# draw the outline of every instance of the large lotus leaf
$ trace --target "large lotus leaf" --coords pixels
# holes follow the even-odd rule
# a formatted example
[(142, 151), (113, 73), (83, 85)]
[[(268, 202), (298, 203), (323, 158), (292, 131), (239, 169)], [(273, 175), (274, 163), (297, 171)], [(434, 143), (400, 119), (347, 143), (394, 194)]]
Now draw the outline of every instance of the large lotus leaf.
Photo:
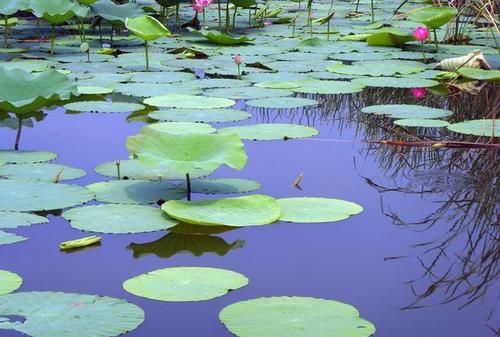
[(241, 170), (246, 163), (247, 159), (243, 144), (238, 136), (233, 134), (228, 135), (210, 134), (194, 134), (174, 135), (160, 132), (146, 128), (138, 135), (129, 137), (126, 144), (129, 151), (140, 160), (149, 165), (162, 165), (170, 167), (177, 172), (186, 174), (198, 169), (206, 171), (213, 171), (223, 164), (225, 164), (235, 169)]
[(127, 18), (125, 24), (126, 28), (133, 33), (133, 34), (146, 41), (150, 41), (155, 40), (159, 38), (171, 35), (170, 31), (166, 28), (163, 24), (153, 17), (146, 15), (134, 18)]
[[(174, 170), (171, 166), (159, 165), (155, 165), (153, 166), (144, 164), (139, 160), (121, 160), (119, 165), (120, 171), (120, 178), (127, 179), (152, 180), (175, 179), (185, 179), (185, 173), (180, 173)], [(110, 177), (118, 177), (118, 168), (115, 161), (111, 162), (108, 162), (98, 165), (95, 170), (99, 174)], [(200, 169), (195, 169), (190, 174), (190, 178), (196, 178), (206, 176), (213, 172)]]
[(78, 3), (70, 0), (30, 0), (29, 6), (34, 15), (39, 18), (42, 18), (51, 24), (58, 25), (63, 23), (75, 16), (81, 17), (85, 17), (89, 11), (88, 7), (82, 6)]
[(1, 14), (5, 16), (9, 16), (15, 14), (16, 12), (24, 10), (28, 8), (29, 4), (29, 0), (2, 0), (0, 3), (0, 14)]
[(353, 82), (356, 83), (371, 87), (380, 87), (403, 88), (419, 88), (432, 87), (440, 84), (438, 82), (433, 80), (422, 78), (413, 78), (410, 80), (406, 77), (362, 77), (364, 78), (354, 79)]
[(19, 236), (15, 234), (2, 231), (0, 231), (0, 246), (3, 245), (15, 243), (27, 240), (27, 238), (20, 236)]
[(74, 208), (64, 212), (62, 215), (66, 220), (70, 221), (72, 227), (80, 230), (93, 232), (119, 234), (132, 233), (138, 233), (158, 231), (167, 229), (176, 225), (179, 222), (170, 218), (163, 212), (160, 209), (141, 205), (121, 205), (108, 204), (104, 205), (97, 205)]
[[(192, 133), (210, 134), (218, 131), (209, 124), (202, 123), (182, 122), (165, 122), (163, 123), (154, 123), (146, 126), (146, 128), (158, 131), (158, 132), (167, 133), (175, 135), (180, 135)], [(1, 173), (1, 167), (0, 170)]]
[(70, 180), (80, 178), (87, 174), (84, 170), (73, 168), (65, 165), (45, 163), (27, 163), (25, 164), (10, 164), (0, 167), (0, 176), (12, 179), (23, 179), (45, 181), (59, 181)]
[(72, 84), (68, 77), (55, 70), (49, 70), (33, 74), (20, 69), (12, 69), (8, 70), (0, 67), (0, 109), (8, 112), (12, 112), (20, 114), (34, 112), (55, 101), (63, 99), (68, 99), (72, 94), (76, 94), (77, 90), (76, 86)]
[(236, 37), (231, 36), (215, 30), (206, 30), (202, 29), (197, 31), (191, 28), (190, 31), (196, 32), (203, 36), (212, 43), (220, 45), (235, 45), (247, 43), (252, 41), (256, 38), (251, 38), (247, 36), (243, 35)]
[(246, 193), (255, 191), (261, 188), (260, 183), (250, 180), (245, 179), (225, 178), (220, 179), (207, 179), (193, 180), (191, 183), (191, 190), (193, 193), (214, 194)]
[(352, 93), (361, 92), (365, 86), (359, 83), (348, 81), (341, 81), (319, 80), (309, 80), (300, 82), (301, 84), (299, 88), (293, 89), (293, 91), (301, 93), (322, 94), (347, 94)]
[(44, 217), (33, 214), (28, 213), (16, 212), (10, 212), (0, 211), (0, 228), (16, 228), (22, 226), (28, 226), (32, 224), (36, 224), (47, 223), (48, 219)]
[(100, 0), (93, 5), (92, 4), (92, 8), (97, 14), (97, 15), (115, 24), (125, 24), (126, 18), (134, 18), (145, 15), (140, 6), (135, 3), (127, 3), (120, 5), (108, 0)]
[(272, 98), (255, 99), (244, 102), (249, 106), (260, 108), (279, 109), (287, 109), (300, 108), (308, 106), (314, 106), (319, 104), (319, 102), (315, 100), (306, 98), (296, 97), (288, 97), (285, 99), (281, 97)]
[(146, 273), (132, 278), (124, 282), (123, 286), (126, 291), (135, 295), (156, 300), (178, 302), (199, 301), (208, 300), (225, 295), (229, 291), (238, 289), (248, 284), (248, 279), (240, 273), (222, 269), (198, 267), (177, 267), (161, 269)]
[(113, 92), (112, 88), (101, 87), (95, 86), (78, 86), (77, 88), (79, 96), (80, 95), (104, 95), (109, 94)]
[[(120, 335), (135, 329), (144, 321), (144, 312), (135, 305), (119, 299), (90, 295), (56, 292), (25, 292), (23, 293), (15, 293), (2, 296), (0, 303), (0, 329), (14, 330), (32, 337), (53, 337), (57, 336), (74, 337), (111, 337)], [(21, 321), (14, 319), (10, 321), (11, 316), (20, 316), (25, 320)]]
[(450, 123), (446, 121), (434, 119), (399, 119), (394, 121), (394, 124), (399, 126), (408, 127), (427, 127), (436, 128), (445, 127), (449, 125), (450, 125)]
[[(186, 193), (185, 189), (166, 181), (131, 180), (113, 180), (111, 181), (95, 183), (87, 186), (96, 196), (96, 200), (109, 203), (128, 204), (151, 204), (163, 200), (181, 199), (185, 197)], [(1, 212), (0, 217), (1, 220)]]
[(50, 161), (56, 158), (57, 154), (51, 152), (37, 151), (24, 151), (4, 150), (0, 150), (0, 162), (11, 163), (15, 164), (30, 163), (34, 163)]
[(280, 220), (289, 222), (308, 223), (312, 223), (331, 222), (343, 220), (350, 216), (362, 212), (363, 208), (359, 204), (338, 199), (326, 198), (302, 197), (290, 198), (278, 199), (277, 201), (281, 208), (282, 212)]
[(128, 83), (120, 83), (113, 86), (114, 90), (122, 94), (131, 96), (140, 97), (145, 97), (160, 96), (170, 94), (196, 95), (202, 93), (202, 89), (177, 83), (146, 83), (130, 82)]
[(11, 211), (40, 211), (60, 209), (77, 205), (90, 201), (94, 196), (87, 188), (75, 185), (59, 184), (45, 182), (14, 180), (0, 180), (0, 210)]
[(249, 119), (252, 115), (249, 113), (241, 110), (225, 109), (171, 109), (167, 110), (161, 110), (155, 111), (149, 114), (151, 118), (163, 121), (190, 122), (203, 122), (207, 123), (222, 122), (231, 122)]
[(493, 82), (500, 82), (500, 70), (490, 69), (492, 70), (488, 70), (466, 67), (462, 67), (457, 70), (458, 73), (464, 77), (477, 80)]
[(447, 127), (450, 130), (458, 133), (478, 136), (491, 137), (500, 137), (500, 119), (483, 119), (479, 120), (470, 120), (452, 124)]
[(289, 90), (277, 89), (273, 89), (254, 87), (237, 87), (233, 88), (219, 88), (207, 90), (203, 93), (208, 96), (221, 97), (223, 96), (232, 99), (245, 99), (243, 100), (252, 99), (257, 99), (261, 98), (290, 96), (294, 93)]
[(194, 202), (184, 201), (168, 201), (162, 205), (162, 209), (170, 216), (179, 220), (190, 224), (236, 226), (234, 227), (264, 225), (269, 224), (279, 219), (281, 212), (280, 206), (274, 198), (263, 195), (252, 195), (248, 196), (220, 199), (214, 199)]
[(224, 308), (219, 314), (219, 318), (232, 333), (239, 337), (314, 337), (367, 337), (375, 333), (375, 326), (370, 322), (359, 317), (359, 313), (353, 306), (340, 302), (318, 298), (298, 297), (272, 297), (255, 299), (234, 303)]
[(407, 42), (415, 40), (411, 33), (407, 33), (401, 32), (395, 29), (384, 29), (371, 34), (367, 37), (366, 41), (368, 45), (373, 46), (401, 46)]
[(207, 109), (224, 108), (229, 107), (235, 104), (235, 101), (225, 98), (210, 97), (189, 95), (175, 94), (168, 94), (168, 95), (153, 97), (144, 100), (144, 103), (152, 106), (159, 107), (175, 108), (194, 109), (201, 109), (199, 108)]
[(294, 138), (303, 138), (315, 136), (319, 133), (315, 128), (296, 124), (290, 124), (271, 123), (267, 124), (257, 124), (241, 126), (223, 128), (219, 130), (219, 134), (227, 134), (236, 133), (241, 139), (254, 140), (284, 140)]
[(236, 240), (231, 243), (226, 242), (223, 238), (217, 236), (194, 234), (169, 233), (161, 238), (152, 242), (137, 244), (139, 243), (132, 243), (126, 248), (133, 250), (133, 254), (136, 259), (149, 254), (154, 254), (159, 257), (164, 258), (168, 258), (180, 253), (188, 252), (196, 256), (200, 256), (206, 253), (213, 253), (223, 257), (225, 255), (231, 250), (243, 247), (245, 242), (241, 240)]
[(328, 71), (341, 74), (352, 75), (386, 76), (391, 76), (397, 74), (403, 75), (421, 72), (426, 69), (426, 65), (421, 63), (412, 61), (390, 60), (383, 61), (364, 61), (356, 62), (351, 65), (338, 64), (334, 64), (327, 67)]
[(14, 291), (20, 287), (22, 283), (22, 278), (16, 274), (8, 271), (2, 270), (0, 270), (0, 295), (4, 295), (10, 293)]
[(96, 101), (81, 101), (79, 102), (75, 102), (64, 105), (64, 108), (71, 111), (86, 112), (112, 113), (127, 112), (131, 112), (141, 110), (145, 108), (142, 104), (123, 102)]
[[(179, 72), (135, 72), (130, 74), (130, 82), (153, 83), (165, 83), (184, 82), (191, 81), (196, 79), (195, 75), (189, 73)], [(140, 61), (143, 62), (142, 55), (141, 55)], [(197, 87), (197, 82), (196, 80), (194, 87)], [(153, 96), (152, 94), (148, 96)]]
[(449, 22), (453, 18), (458, 14), (457, 8), (445, 6), (428, 6), (426, 7), (420, 8), (413, 11), (408, 14), (408, 18), (413, 21), (421, 23), (432, 29), (438, 28)]
[(414, 118), (425, 119), (432, 119), (445, 117), (449, 116), (453, 114), (453, 112), (445, 109), (440, 109), (417, 105), (395, 104), (391, 105), (375, 105), (364, 107), (361, 111), (364, 113), (371, 113), (383, 115), (387, 115), (390, 117), (400, 119)]

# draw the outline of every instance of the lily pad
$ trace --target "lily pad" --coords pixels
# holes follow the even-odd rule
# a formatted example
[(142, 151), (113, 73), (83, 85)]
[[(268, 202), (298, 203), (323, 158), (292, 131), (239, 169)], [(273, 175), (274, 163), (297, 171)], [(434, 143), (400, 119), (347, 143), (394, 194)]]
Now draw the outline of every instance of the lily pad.
[(500, 80), (500, 70), (490, 69), (492, 70), (488, 70), (466, 67), (460, 67), (462, 68), (458, 69), (458, 73), (464, 77), (472, 79), (484, 81), (499, 82)]
[(352, 75), (382, 76), (403, 75), (421, 72), (426, 70), (426, 66), (421, 63), (413, 61), (389, 60), (382, 61), (364, 61), (356, 62), (351, 65), (337, 64), (333, 64), (327, 67), (328, 71), (341, 74)]
[(241, 110), (225, 109), (171, 109), (167, 110), (161, 110), (155, 111), (149, 114), (150, 117), (161, 121), (191, 122), (203, 122), (207, 123), (240, 121), (242, 120), (249, 119), (252, 115), (249, 113)]
[(131, 74), (130, 82), (151, 83), (171, 83), (192, 81), (196, 79), (195, 75), (189, 73), (179, 72), (136, 72)]
[(236, 133), (241, 139), (254, 140), (284, 140), (294, 138), (302, 138), (311, 137), (320, 133), (316, 128), (295, 124), (288, 124), (270, 123), (268, 124), (257, 124), (223, 128), (219, 130), (219, 134), (229, 134)]
[(353, 306), (340, 302), (318, 298), (300, 297), (272, 297), (268, 298), (261, 298), (234, 303), (224, 308), (219, 314), (219, 318), (232, 333), (239, 337), (282, 337), (286, 336), (301, 337), (310, 337), (314, 336), (329, 337), (368, 337), (375, 333), (375, 326), (370, 322), (359, 317), (359, 312)]
[(363, 209), (361, 206), (355, 203), (338, 199), (326, 198), (304, 197), (299, 197), (297, 198), (290, 198), (278, 199), (277, 201), (282, 210), (280, 220), (289, 222), (308, 223), (312, 223), (331, 222), (343, 220), (352, 215), (359, 214)]
[(57, 154), (51, 152), (39, 151), (24, 151), (4, 150), (0, 150), (0, 162), (10, 163), (14, 164), (33, 163), (37, 163), (50, 161), (56, 158)]
[(449, 116), (453, 114), (453, 112), (448, 110), (442, 109), (433, 108), (424, 106), (416, 105), (395, 104), (393, 105), (375, 105), (364, 107), (361, 111), (364, 113), (372, 113), (382, 115), (387, 115), (390, 117), (400, 119), (416, 119), (414, 118), (423, 119), (433, 119), (445, 117)]
[(88, 185), (87, 188), (96, 195), (96, 200), (104, 202), (122, 204), (151, 204), (163, 200), (181, 199), (185, 197), (186, 192), (184, 188), (181, 188), (174, 184), (169, 182), (163, 181), (135, 180), (112, 180), (114, 181), (101, 182)]
[(194, 202), (180, 201), (168, 201), (162, 205), (162, 209), (170, 216), (181, 221), (191, 224), (204, 225), (219, 225), (240, 227), (245, 226), (256, 226), (269, 224), (279, 219), (281, 212), (280, 206), (274, 198), (263, 195), (252, 195), (248, 196), (220, 199), (214, 199)]
[(435, 128), (446, 127), (451, 124), (450, 123), (446, 121), (433, 119), (401, 119), (394, 121), (394, 125), (395, 124), (399, 126), (410, 127), (428, 127)]
[[(0, 246), (19, 242), (26, 240), (27, 240), (27, 238), (11, 233), (0, 231)], [(1, 324), (0, 327), (1, 329)]]
[(82, 101), (78, 102), (75, 102), (64, 105), (64, 108), (71, 111), (86, 112), (111, 113), (128, 112), (132, 112), (144, 109), (145, 108), (142, 104), (123, 102), (97, 101)]
[[(117, 336), (135, 329), (144, 321), (144, 312), (138, 307), (125, 301), (109, 297), (57, 292), (22, 292), (4, 295), (0, 304), (0, 329), (14, 330), (32, 337), (52, 337), (56, 336), (75, 337), (110, 337)], [(16, 320), (10, 321), (8, 316), (20, 316), (24, 318), (23, 322)]]
[(132, 233), (141, 233), (165, 230), (178, 224), (178, 221), (170, 218), (163, 212), (160, 209), (141, 205), (123, 205), (105, 204), (107, 205), (86, 206), (78, 208), (74, 208), (64, 212), (62, 215), (66, 220), (70, 221), (72, 227), (80, 230), (93, 232), (119, 234)]
[(82, 94), (89, 95), (104, 95), (109, 94), (113, 92), (112, 88), (93, 86), (78, 86), (77, 89), (79, 94), (82, 95)]
[(458, 133), (478, 136), (489, 137), (500, 137), (500, 119), (483, 119), (479, 120), (470, 120), (452, 124), (447, 127), (450, 130)]
[[(208, 134), (216, 132), (217, 130), (208, 124), (202, 123), (180, 122), (166, 122), (162, 123), (156, 123), (148, 125), (147, 128), (163, 133), (166, 133), (174, 135), (193, 134)], [(0, 176), (1, 174), (1, 168), (0, 170)]]
[(235, 45), (248, 43), (253, 41), (255, 39), (244, 35), (242, 35), (235, 37), (225, 34), (215, 30), (198, 30), (190, 29), (190, 31), (199, 33), (201, 35), (205, 38), (212, 43), (220, 45)]
[(123, 286), (126, 291), (138, 296), (156, 300), (177, 302), (200, 301), (208, 300), (225, 295), (229, 291), (236, 290), (248, 284), (248, 279), (240, 273), (222, 269), (198, 267), (177, 267), (156, 270), (145, 274), (139, 275), (124, 282)]
[(191, 190), (193, 193), (214, 194), (246, 193), (255, 191), (261, 188), (261, 186), (258, 182), (246, 179), (223, 178), (221, 179), (209, 179), (193, 180), (191, 183)]
[(277, 97), (275, 98), (270, 98), (256, 99), (245, 101), (246, 105), (259, 108), (280, 109), (287, 109), (300, 108), (308, 106), (314, 106), (319, 104), (319, 102), (315, 100), (311, 99), (295, 97), (287, 97), (285, 100), (281, 97)]
[(174, 94), (168, 94), (168, 95), (152, 97), (144, 100), (144, 103), (152, 106), (161, 107), (173, 108), (194, 109), (201, 109), (199, 108), (208, 109), (225, 108), (234, 105), (235, 101), (225, 98), (210, 97), (190, 95)]
[(20, 287), (22, 283), (22, 278), (18, 275), (14, 273), (8, 271), (2, 270), (0, 270), (0, 295), (3, 295), (8, 294), (14, 291)]
[(428, 7), (419, 8), (413, 11), (408, 14), (408, 18), (412, 21), (422, 23), (429, 28), (434, 29), (438, 28), (449, 22), (453, 18), (459, 13), (455, 7), (447, 6), (426, 6)]
[(28, 213), (16, 212), (10, 212), (0, 211), (0, 228), (16, 228), (22, 226), (29, 226), (33, 224), (37, 224), (48, 223), (49, 221), (47, 218), (33, 214)]
[(277, 89), (273, 89), (254, 87), (237, 87), (233, 88), (222, 88), (206, 90), (204, 93), (205, 95), (210, 96), (220, 97), (222, 96), (237, 100), (244, 99), (253, 99), (273, 97), (278, 97), (289, 96), (293, 94), (293, 92), (289, 90)]
[(40, 211), (61, 209), (78, 205), (90, 201), (94, 196), (89, 190), (82, 186), (63, 184), (57, 184), (45, 182), (13, 180), (0, 180), (0, 210), (9, 211)]
[(86, 175), (85, 171), (67, 166), (58, 164), (44, 163), (27, 163), (25, 164), (10, 164), (0, 167), (0, 176), (11, 179), (23, 179), (43, 181), (50, 181), (55, 182), (80, 178)]
[(301, 87), (292, 90), (300, 93), (323, 94), (347, 94), (352, 93), (361, 92), (366, 85), (360, 83), (348, 81), (342, 81), (320, 80), (310, 80), (301, 82)]
[(363, 77), (365, 78), (354, 79), (353, 82), (361, 84), (365, 86), (374, 87), (380, 87), (403, 88), (412, 88), (416, 87), (420, 88), (431, 87), (439, 85), (439, 82), (433, 80), (421, 78), (413, 78), (410, 80), (406, 77)]

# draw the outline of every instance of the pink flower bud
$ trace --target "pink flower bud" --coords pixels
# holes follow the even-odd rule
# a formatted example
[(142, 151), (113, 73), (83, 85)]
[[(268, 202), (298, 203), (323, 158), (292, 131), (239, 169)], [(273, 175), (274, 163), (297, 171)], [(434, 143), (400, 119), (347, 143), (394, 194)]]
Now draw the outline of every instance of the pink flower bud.
[(242, 62), (242, 58), (240, 54), (237, 54), (234, 58), (234, 60), (235, 64), (240, 65)]
[(426, 89), (424, 88), (412, 88), (411, 91), (411, 95), (416, 98), (422, 98), (426, 96)]
[(429, 35), (429, 30), (424, 26), (419, 26), (414, 30), (412, 34), (415, 39), (422, 42), (428, 39)]
[(270, 21), (265, 21), (263, 24), (265, 27), (272, 26), (272, 22)]

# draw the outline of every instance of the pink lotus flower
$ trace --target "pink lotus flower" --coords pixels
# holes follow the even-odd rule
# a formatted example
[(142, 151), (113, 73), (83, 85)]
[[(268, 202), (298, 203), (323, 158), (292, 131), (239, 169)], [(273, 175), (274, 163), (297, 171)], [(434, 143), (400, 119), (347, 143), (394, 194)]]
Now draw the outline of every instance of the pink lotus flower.
[(210, 5), (213, 1), (214, 0), (195, 0), (195, 2), (192, 6), (193, 9), (198, 12), (203, 10)]
[(242, 62), (242, 58), (240, 54), (237, 54), (234, 58), (234, 60), (235, 64), (240, 65)]
[(425, 88), (412, 88), (411, 91), (411, 95), (416, 98), (422, 98), (426, 96), (426, 92), (427, 92)]
[(419, 26), (414, 30), (412, 34), (415, 39), (422, 42), (428, 39), (429, 35), (429, 30), (424, 26)]

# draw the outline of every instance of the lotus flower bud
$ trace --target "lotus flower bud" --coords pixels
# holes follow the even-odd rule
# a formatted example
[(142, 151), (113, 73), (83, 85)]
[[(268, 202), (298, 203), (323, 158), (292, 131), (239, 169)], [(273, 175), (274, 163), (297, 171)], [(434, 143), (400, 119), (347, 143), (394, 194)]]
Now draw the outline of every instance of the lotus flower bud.
[(429, 31), (426, 27), (422, 26), (419, 26), (414, 30), (412, 34), (415, 39), (422, 42), (428, 39), (429, 35)]

